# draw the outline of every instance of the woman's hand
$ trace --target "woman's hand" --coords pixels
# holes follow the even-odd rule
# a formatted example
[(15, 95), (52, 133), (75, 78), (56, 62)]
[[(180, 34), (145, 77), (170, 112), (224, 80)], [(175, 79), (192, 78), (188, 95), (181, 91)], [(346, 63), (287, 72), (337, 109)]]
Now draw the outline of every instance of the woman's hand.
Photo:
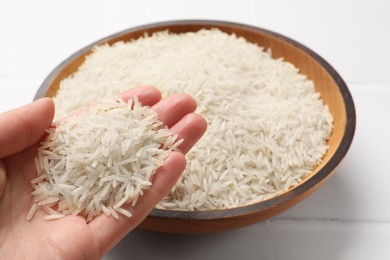
[(118, 243), (121, 239), (138, 225), (154, 207), (171, 189), (185, 168), (186, 163), (184, 155), (199, 140), (206, 130), (206, 122), (203, 117), (194, 113), (197, 104), (190, 96), (181, 94), (172, 96), (162, 100), (160, 92), (155, 87), (140, 87), (119, 95), (125, 100), (136, 96), (143, 105), (151, 106), (157, 113), (160, 120), (164, 122), (179, 139), (183, 138), (184, 142), (179, 146), (180, 152), (174, 151), (166, 159), (164, 165), (159, 168), (152, 180), (153, 184), (139, 200), (136, 206), (131, 208), (133, 216), (129, 218), (122, 216), (117, 219), (102, 214), (87, 224), (83, 217), (70, 215), (56, 221), (47, 221), (43, 219), (44, 212), (38, 210), (31, 221), (26, 220), (27, 213), (31, 205), (32, 198), (30, 194), (32, 190), (30, 181), (37, 176), (34, 164), (34, 159), (39, 142), (47, 128), (51, 125), (54, 114), (54, 105), (51, 99), (47, 98), (42, 99), (18, 109), (13, 110), (0, 115), (0, 255), (5, 259), (99, 259)]

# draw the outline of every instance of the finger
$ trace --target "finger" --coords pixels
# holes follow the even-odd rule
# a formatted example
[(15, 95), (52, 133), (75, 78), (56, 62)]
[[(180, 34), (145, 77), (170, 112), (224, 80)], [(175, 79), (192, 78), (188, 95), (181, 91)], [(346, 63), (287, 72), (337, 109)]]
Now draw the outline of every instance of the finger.
[(129, 218), (121, 215), (116, 219), (102, 214), (89, 223), (90, 227), (95, 233), (100, 242), (102, 254), (107, 252), (115, 245), (127, 234), (142, 222), (159, 201), (170, 191), (178, 179), (180, 175), (184, 170), (186, 163), (184, 155), (179, 152), (172, 152), (166, 159), (164, 165), (159, 168), (153, 178), (151, 189), (145, 191), (144, 195), (140, 198), (135, 207), (125, 208), (131, 212), (132, 212), (133, 216)]
[(140, 103), (144, 106), (151, 106), (155, 104), (161, 100), (161, 95), (160, 91), (156, 88), (151, 86), (142, 86), (130, 90), (120, 94), (119, 96), (126, 102), (130, 99), (134, 98), (136, 95)]
[(169, 97), (155, 104), (152, 108), (157, 113), (159, 118), (163, 123), (169, 127), (173, 126), (177, 122), (186, 115), (190, 113), (194, 112), (197, 106), (195, 100), (191, 96), (184, 94), (177, 94)]
[(32, 103), (17, 109), (15, 109), (0, 115), (0, 158), (19, 152), (39, 141), (43, 135), (45, 129), (49, 128), (52, 122), (54, 114), (54, 102), (49, 98), (42, 98)]
[[(129, 90), (120, 94), (119, 95), (120, 98), (126, 102), (130, 99), (132, 99), (136, 96), (140, 103), (144, 106), (151, 106), (155, 104), (161, 100), (161, 95), (160, 91), (156, 88), (151, 86), (140, 86), (142, 87), (137, 87)], [(69, 116), (78, 116), (83, 113), (88, 111), (90, 107), (82, 107), (73, 111), (69, 114), (59, 120), (60, 121)]]
[(205, 119), (201, 115), (194, 113), (190, 113), (183, 117), (183, 118), (170, 128), (171, 134), (178, 134), (177, 140), (184, 139), (184, 140), (178, 147), (179, 150), (186, 154), (203, 135), (206, 131), (207, 127), (207, 123)]

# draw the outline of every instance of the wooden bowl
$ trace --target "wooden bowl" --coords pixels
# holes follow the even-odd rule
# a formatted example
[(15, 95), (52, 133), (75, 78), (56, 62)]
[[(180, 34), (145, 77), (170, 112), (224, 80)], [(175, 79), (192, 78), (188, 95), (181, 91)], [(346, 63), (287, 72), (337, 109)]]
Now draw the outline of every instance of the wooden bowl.
[(36, 94), (35, 99), (45, 96), (53, 97), (58, 89), (60, 81), (77, 71), (78, 67), (83, 63), (86, 55), (90, 54), (93, 46), (105, 43), (113, 44), (118, 41), (128, 41), (143, 36), (145, 32), (150, 33), (163, 30), (167, 30), (177, 33), (196, 31), (202, 28), (218, 28), (227, 33), (233, 33), (261, 46), (272, 49), (273, 58), (283, 57), (287, 61), (295, 65), (304, 74), (315, 83), (316, 90), (320, 92), (324, 101), (329, 107), (330, 111), (334, 118), (334, 129), (329, 141), (329, 148), (320, 165), (313, 170), (312, 174), (299, 185), (282, 194), (268, 200), (246, 206), (225, 210), (189, 211), (166, 210), (154, 209), (141, 225), (143, 229), (172, 233), (208, 233), (238, 228), (261, 221), (276, 215), (289, 208), (310, 194), (328, 179), (347, 152), (352, 141), (355, 129), (355, 112), (353, 100), (345, 83), (339, 75), (325, 60), (303, 45), (291, 39), (273, 32), (256, 27), (227, 22), (211, 21), (174, 21), (141, 26), (124, 31), (105, 38), (89, 45), (72, 55), (53, 70), (43, 83)]

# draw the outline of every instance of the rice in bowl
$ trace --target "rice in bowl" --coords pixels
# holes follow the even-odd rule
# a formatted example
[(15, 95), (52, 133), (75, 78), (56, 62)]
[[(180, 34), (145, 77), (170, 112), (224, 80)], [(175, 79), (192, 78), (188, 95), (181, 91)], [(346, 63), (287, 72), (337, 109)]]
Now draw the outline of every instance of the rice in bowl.
[(61, 82), (60, 87), (54, 99), (57, 109), (57, 118), (81, 107), (94, 102), (97, 98), (114, 95), (140, 85), (153, 85), (159, 88), (165, 96), (180, 92), (191, 94), (198, 102), (198, 112), (205, 117), (209, 125), (207, 133), (187, 155), (188, 164), (184, 173), (170, 194), (159, 204), (157, 208), (188, 210), (210, 210), (231, 208), (250, 204), (271, 198), (300, 183), (311, 174), (312, 170), (321, 160), (328, 148), (327, 142), (332, 130), (332, 117), (313, 84), (291, 64), (280, 59), (272, 59), (270, 50), (265, 50), (260, 47), (232, 34), (227, 34), (216, 29), (174, 34), (164, 31), (129, 42), (118, 42), (112, 45), (97, 46), (75, 73)]

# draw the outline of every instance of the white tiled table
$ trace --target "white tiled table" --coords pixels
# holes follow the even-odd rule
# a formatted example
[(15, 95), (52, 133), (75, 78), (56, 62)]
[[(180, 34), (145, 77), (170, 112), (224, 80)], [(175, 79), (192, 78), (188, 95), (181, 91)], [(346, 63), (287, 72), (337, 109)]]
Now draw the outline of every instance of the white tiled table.
[(357, 112), (357, 127), (354, 141), (348, 154), (331, 179), (315, 193), (293, 208), (270, 220), (242, 229), (211, 235), (185, 236), (161, 234), (137, 230), (126, 237), (105, 259), (268, 259), (272, 260), (293, 259), (390, 259), (390, 168), (389, 164), (390, 130), (390, 1), (385, 0), (359, 1), (306, 1), (302, 0), (268, 1), (245, 0), (237, 1), (121, 1), (117, 0), (105, 1), (25, 1), (0, 1), (0, 113), (31, 101), (37, 88), (50, 71), (60, 62), (75, 51), (93, 41), (123, 29), (151, 22), (180, 19), (213, 19), (234, 21), (263, 27), (280, 33), (299, 41), (318, 53), (334, 66), (348, 84), (354, 98)]

